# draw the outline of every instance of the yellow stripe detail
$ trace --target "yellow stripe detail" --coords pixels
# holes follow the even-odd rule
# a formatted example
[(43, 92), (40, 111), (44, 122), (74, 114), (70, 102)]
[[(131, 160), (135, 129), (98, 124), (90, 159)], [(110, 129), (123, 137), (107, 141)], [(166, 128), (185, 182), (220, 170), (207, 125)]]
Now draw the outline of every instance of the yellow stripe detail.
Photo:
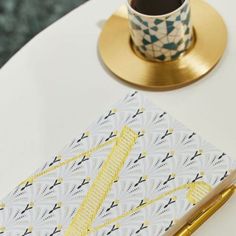
[[(185, 189), (189, 189), (189, 192), (191, 192), (195, 190), (197, 185), (199, 190), (201, 190), (201, 189), (207, 193), (211, 191), (211, 186), (206, 183), (202, 181), (201, 181), (193, 183), (185, 184), (184, 184), (172, 190), (168, 191), (149, 201), (140, 206), (137, 207), (129, 211), (128, 211), (121, 215), (112, 219), (108, 220), (104, 223), (95, 227), (90, 229), (90, 232), (95, 232), (99, 230), (124, 218), (133, 214), (150, 205), (164, 198), (169, 195), (171, 195), (178, 191)], [(206, 196), (202, 195), (202, 198), (200, 199), (199, 197), (199, 201), (204, 198)], [(190, 201), (189, 197), (189, 195), (187, 199)]]
[(108, 141), (106, 142), (98, 145), (94, 147), (89, 150), (79, 154), (58, 164), (54, 166), (48, 168), (30, 177), (23, 181), (18, 185), (22, 185), (27, 183), (27, 182), (31, 183), (36, 179), (49, 173), (65, 165), (69, 164), (69, 163), (77, 160), (84, 156), (89, 156), (94, 152), (95, 152), (104, 147), (116, 141), (117, 138), (115, 138)]
[(117, 178), (129, 154), (133, 147), (138, 136), (133, 130), (127, 127), (124, 127), (121, 132), (120, 136), (117, 138), (116, 142), (107, 158), (104, 162), (86, 196), (82, 202), (76, 214), (72, 220), (66, 232), (65, 231), (65, 236), (85, 236), (89, 234), (89, 231), (96, 216), (110, 189), (112, 185)]

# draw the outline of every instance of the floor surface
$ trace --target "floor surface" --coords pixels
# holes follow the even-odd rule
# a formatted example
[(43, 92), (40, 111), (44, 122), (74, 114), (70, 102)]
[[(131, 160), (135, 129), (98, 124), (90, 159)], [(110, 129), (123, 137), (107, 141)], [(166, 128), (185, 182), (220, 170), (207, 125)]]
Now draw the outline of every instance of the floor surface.
[(83, 3), (88, 0), (0, 0), (0, 67), (5, 64), (8, 59), (12, 56), (24, 45), (33, 37), (49, 25), (57, 20), (67, 13)]

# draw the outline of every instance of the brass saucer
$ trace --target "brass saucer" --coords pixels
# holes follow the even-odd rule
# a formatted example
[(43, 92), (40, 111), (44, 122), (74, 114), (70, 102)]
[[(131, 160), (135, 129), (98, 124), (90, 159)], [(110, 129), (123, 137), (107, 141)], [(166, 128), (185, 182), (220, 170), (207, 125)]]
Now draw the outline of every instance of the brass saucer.
[(111, 16), (105, 24), (100, 36), (99, 43), (99, 49), (100, 55), (105, 65), (116, 75), (123, 80), (132, 84), (145, 88), (159, 90), (170, 90), (185, 86), (198, 80), (210, 71), (218, 63), (224, 52), (227, 41), (227, 29), (221, 16), (208, 4), (202, 0), (191, 0), (192, 12), (192, 18), (195, 34), (195, 42), (192, 48), (178, 59), (170, 62), (154, 62), (144, 59), (134, 48), (131, 41), (129, 33), (126, 6), (123, 6)]

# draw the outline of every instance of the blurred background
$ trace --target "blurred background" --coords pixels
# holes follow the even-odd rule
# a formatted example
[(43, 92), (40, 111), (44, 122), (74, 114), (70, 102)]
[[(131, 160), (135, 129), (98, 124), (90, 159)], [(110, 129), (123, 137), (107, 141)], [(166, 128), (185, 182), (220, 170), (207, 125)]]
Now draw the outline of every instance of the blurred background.
[(64, 15), (78, 6), (87, 1), (88, 0), (0, 0), (0, 67), (2, 67), (9, 59), (12, 56), (33, 37), (38, 33), (51, 24), (60, 18)]

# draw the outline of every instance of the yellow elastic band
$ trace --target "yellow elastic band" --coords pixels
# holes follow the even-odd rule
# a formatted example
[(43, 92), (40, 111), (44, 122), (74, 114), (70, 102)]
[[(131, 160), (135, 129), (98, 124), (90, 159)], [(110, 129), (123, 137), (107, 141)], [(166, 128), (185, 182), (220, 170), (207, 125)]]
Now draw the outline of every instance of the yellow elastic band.
[(84, 156), (88, 156), (100, 149), (116, 141), (116, 138), (112, 139), (96, 146), (94, 147), (89, 150), (79, 154), (60, 163), (54, 166), (48, 168), (28, 178), (20, 183), (19, 185), (22, 185), (28, 182), (31, 183), (38, 178), (47, 174), (65, 165), (69, 164), (69, 163), (77, 160)]
[(65, 233), (65, 236), (85, 236), (89, 234), (89, 230), (91, 227), (94, 220), (112, 185), (117, 178), (129, 154), (133, 147), (138, 136), (133, 130), (127, 127), (124, 127), (121, 132), (120, 136), (117, 138), (116, 142), (107, 158), (103, 164), (96, 177), (86, 196), (82, 202)]
[(197, 186), (198, 188), (197, 194), (199, 195), (199, 201), (201, 200), (211, 191), (212, 187), (206, 183), (202, 181), (197, 182), (191, 183), (181, 185), (181, 186), (175, 188), (160, 195), (153, 199), (146, 202), (142, 205), (134, 208), (112, 219), (106, 221), (102, 224), (94, 227), (90, 229), (90, 232), (95, 232), (105, 227), (133, 214), (139, 211), (148, 206), (153, 204), (169, 195), (171, 195), (178, 191), (186, 189), (188, 189), (187, 200), (190, 202), (192, 202), (192, 200), (194, 193), (192, 190), (195, 190)]

